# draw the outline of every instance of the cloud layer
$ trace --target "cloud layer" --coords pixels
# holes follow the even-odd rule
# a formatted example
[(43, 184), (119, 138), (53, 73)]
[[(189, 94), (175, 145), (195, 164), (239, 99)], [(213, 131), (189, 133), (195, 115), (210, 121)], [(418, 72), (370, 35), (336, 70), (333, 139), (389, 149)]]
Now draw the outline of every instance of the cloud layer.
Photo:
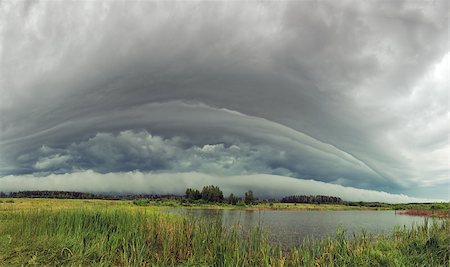
[[(104, 173), (115, 171), (139, 170), (144, 171), (171, 171), (176, 172), (197, 171), (209, 173), (230, 175), (254, 173), (261, 173), (280, 174), (300, 178), (304, 176), (329, 182), (342, 183), (346, 180), (342, 177), (347, 177), (348, 183), (363, 184), (364, 178), (372, 178), (371, 184), (381, 183), (379, 175), (356, 159), (335, 148), (293, 131), (271, 123), (267, 125), (262, 121), (247, 117), (255, 125), (250, 129), (266, 131), (270, 134), (258, 133), (247, 137), (252, 143), (242, 141), (244, 134), (238, 135), (242, 139), (234, 138), (229, 134), (214, 139), (217, 143), (211, 144), (209, 139), (193, 143), (193, 138), (176, 136), (168, 139), (152, 135), (146, 131), (123, 131), (116, 134), (108, 133), (98, 133), (89, 139), (58, 148), (46, 145), (30, 153), (21, 155), (20, 166), (25, 166), (22, 173), (39, 172), (46, 174), (57, 172), (62, 173), (86, 169), (90, 169)], [(253, 142), (257, 138), (265, 142)], [(278, 134), (277, 138), (273, 138), (272, 134)], [(229, 131), (234, 129), (229, 127)]]
[(362, 2), (358, 1), (320, 2), (183, 2), (147, 1), (125, 2), (111, 1), (79, 2), (37, 1), (3, 1), (0, 5), (0, 60), (0, 191), (4, 181), (2, 177), (59, 174), (89, 170), (101, 173), (134, 171), (153, 172), (200, 172), (219, 175), (275, 174), (361, 188), (426, 197), (449, 198), (449, 135), (448, 78), (450, 54), (448, 50), (448, 1), (428, 1)]

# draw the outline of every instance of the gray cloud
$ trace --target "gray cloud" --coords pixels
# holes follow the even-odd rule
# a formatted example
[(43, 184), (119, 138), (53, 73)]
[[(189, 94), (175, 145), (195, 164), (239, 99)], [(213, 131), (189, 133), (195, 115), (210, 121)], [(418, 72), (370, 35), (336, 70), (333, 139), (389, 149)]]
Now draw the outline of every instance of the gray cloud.
[[(8, 163), (3, 164), (10, 166), (18, 163), (16, 170), (23, 174), (39, 170), (28, 167), (64, 156), (73, 159), (70, 164), (65, 160), (56, 170), (64, 172), (74, 169), (94, 169), (101, 172), (135, 170), (176, 170), (187, 171), (200, 170), (205, 166), (217, 166), (207, 169), (209, 173), (226, 171), (230, 174), (249, 173), (285, 173), (298, 178), (307, 177), (329, 182), (341, 183), (345, 185), (356, 185), (366, 188), (374, 187), (381, 189), (386, 186), (397, 187), (398, 183), (390, 181), (357, 159), (345, 152), (287, 127), (269, 121), (222, 109), (217, 109), (202, 105), (190, 105), (178, 102), (146, 105), (127, 112), (109, 113), (106, 117), (114, 123), (100, 125), (106, 118), (102, 116), (79, 121), (69, 121), (52, 129), (26, 137), (15, 139), (3, 144), (10, 158)], [(184, 136), (174, 136), (164, 139), (159, 136), (153, 136), (144, 131), (136, 132), (125, 131), (117, 134), (103, 133), (94, 133), (75, 143), (63, 145), (61, 140), (74, 140), (73, 136), (82, 136), (85, 130), (95, 126), (96, 130), (111, 131), (120, 127), (133, 129), (140, 125), (156, 125), (147, 127), (160, 134), (176, 132)], [(227, 170), (219, 170), (221, 157), (233, 157), (235, 161), (234, 167)], [(234, 148), (230, 150), (215, 150), (211, 153), (200, 155), (198, 149), (205, 147), (219, 147), (223, 145)], [(198, 163), (187, 166), (191, 169), (180, 169), (178, 165), (173, 165), (169, 162), (190, 161), (194, 160)], [(25, 150), (19, 150), (24, 144), (28, 144)], [(40, 147), (36, 144), (46, 144)], [(152, 117), (146, 116), (150, 112)]]
[[(332, 182), (346, 179), (353, 183), (359, 183), (363, 181), (362, 177), (375, 179), (380, 178), (374, 172), (355, 159), (331, 147), (324, 147), (317, 149), (324, 145), (315, 140), (305, 140), (298, 137), (293, 140), (281, 141), (264, 144), (250, 144), (224, 136), (222, 142), (213, 144), (193, 144), (188, 138), (174, 137), (165, 140), (159, 136), (153, 136), (145, 131), (136, 132), (124, 131), (117, 134), (105, 133), (99, 133), (89, 139), (58, 149), (44, 146), (30, 154), (20, 156), (28, 161), (27, 166), (34, 165), (34, 172), (69, 172), (86, 169), (92, 169), (99, 172), (138, 170), (143, 171), (165, 171), (180, 172), (197, 171), (214, 174), (229, 175), (256, 173), (282, 174), (299, 178), (305, 177)], [(292, 150), (293, 145), (298, 149)], [(217, 137), (216, 142), (221, 141)], [(278, 139), (287, 138), (283, 136)]]
[[(430, 1), (360, 2), (352, 1), (240, 3), (234, 2), (160, 2), (152, 1), (122, 2), (21, 2), (3, 1), (0, 8), (1, 25), (0, 106), (0, 175), (72, 171), (75, 166), (83, 167), (89, 157), (86, 153), (65, 152), (91, 138), (114, 135), (126, 130), (146, 130), (166, 140), (179, 136), (187, 140), (187, 148), (224, 143), (260, 147), (267, 145), (276, 151), (285, 149), (298, 163), (288, 160), (271, 165), (297, 171), (302, 164), (310, 166), (292, 175), (301, 178), (310, 177), (318, 180), (394, 192), (419, 192), (416, 187), (425, 189), (448, 187), (448, 74), (448, 3), (444, 1)], [(173, 104), (178, 101), (194, 106), (205, 105), (212, 108), (190, 108)], [(39, 150), (44, 146), (55, 149), (55, 153), (46, 155)], [(111, 151), (121, 150), (117, 141), (108, 142), (120, 148), (110, 147)], [(133, 167), (126, 164), (116, 166), (120, 170)], [(75, 164), (75, 155), (84, 156)], [(230, 111), (241, 115), (231, 116)], [(449, 198), (445, 192), (440, 196)]]

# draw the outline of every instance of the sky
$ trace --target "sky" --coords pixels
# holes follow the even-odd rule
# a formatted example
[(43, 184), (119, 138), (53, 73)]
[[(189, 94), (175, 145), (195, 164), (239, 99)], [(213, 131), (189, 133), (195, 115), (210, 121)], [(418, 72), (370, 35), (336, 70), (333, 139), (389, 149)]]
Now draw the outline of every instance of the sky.
[(199, 188), (209, 184), (219, 185), (226, 194), (253, 190), (259, 197), (277, 197), (293, 194), (321, 194), (338, 196), (346, 200), (395, 202), (450, 201), (449, 132), (449, 84), (450, 62), (448, 1), (401, 1), (0, 1), (0, 191), (7, 192), (23, 190), (57, 190), (118, 193), (182, 194), (187, 187)]

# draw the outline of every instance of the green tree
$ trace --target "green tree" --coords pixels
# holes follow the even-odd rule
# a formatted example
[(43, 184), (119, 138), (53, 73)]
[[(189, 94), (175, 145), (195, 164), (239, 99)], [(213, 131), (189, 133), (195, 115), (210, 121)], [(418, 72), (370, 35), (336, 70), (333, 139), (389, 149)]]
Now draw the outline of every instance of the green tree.
[(198, 200), (202, 198), (202, 195), (199, 190), (195, 189), (187, 188), (186, 190), (185, 197), (186, 199), (191, 201), (196, 200)]
[(236, 205), (239, 200), (238, 196), (237, 198), (233, 193), (231, 193), (228, 198), (228, 203), (232, 205)]
[(250, 205), (248, 204), (253, 204), (253, 203), (255, 200), (255, 198), (253, 194), (252, 190), (250, 190), (246, 192), (244, 196), (244, 200), (245, 204)]
[(223, 199), (223, 193), (218, 186), (208, 185), (210, 186), (204, 186), (201, 193), (201, 198), (206, 201), (211, 202), (221, 202)]

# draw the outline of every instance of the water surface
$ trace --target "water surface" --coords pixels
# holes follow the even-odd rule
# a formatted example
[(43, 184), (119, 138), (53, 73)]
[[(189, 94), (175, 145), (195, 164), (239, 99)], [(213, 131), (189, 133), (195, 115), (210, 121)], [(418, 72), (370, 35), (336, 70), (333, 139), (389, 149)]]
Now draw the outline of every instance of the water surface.
[(279, 243), (285, 246), (299, 244), (307, 237), (318, 238), (322, 238), (326, 236), (335, 234), (338, 228), (345, 229), (350, 237), (354, 232), (360, 232), (364, 230), (369, 233), (390, 233), (395, 226), (404, 227), (410, 227), (414, 224), (420, 224), (424, 221), (423, 217), (412, 216), (395, 214), (395, 211), (303, 211), (269, 210), (254, 211), (248, 210), (222, 210), (200, 209), (175, 209), (170, 211), (183, 214), (197, 218), (204, 218), (214, 220), (220, 219), (224, 225), (234, 225), (239, 224), (244, 229), (251, 229), (259, 224), (269, 233), (269, 237), (272, 242)]

